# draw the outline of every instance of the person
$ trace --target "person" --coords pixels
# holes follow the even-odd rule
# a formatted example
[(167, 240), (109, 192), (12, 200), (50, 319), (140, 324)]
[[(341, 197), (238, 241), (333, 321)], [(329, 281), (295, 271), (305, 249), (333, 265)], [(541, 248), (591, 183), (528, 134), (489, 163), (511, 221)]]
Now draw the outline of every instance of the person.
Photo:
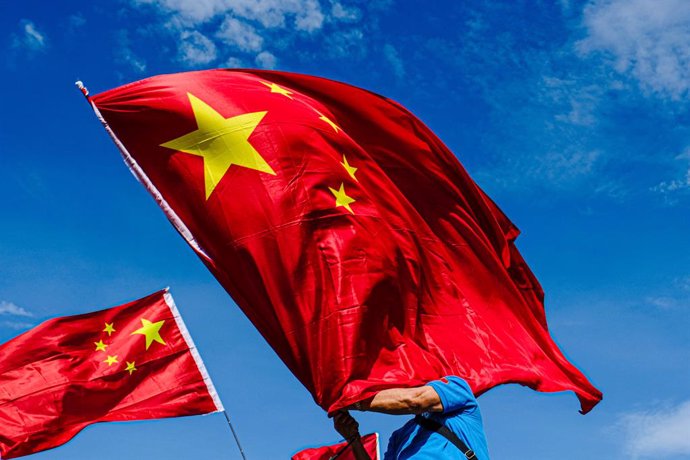
[[(410, 388), (397, 388), (382, 390), (373, 397), (355, 404), (347, 409), (377, 412), (394, 415), (408, 414), (417, 416), (391, 435), (384, 460), (403, 460), (408, 459), (489, 460), (489, 456), (479, 406), (469, 386), (461, 377), (449, 376), (420, 387)], [(357, 460), (370, 460), (359, 440), (358, 424), (346, 409), (334, 413), (334, 427), (351, 445), (353, 454)]]

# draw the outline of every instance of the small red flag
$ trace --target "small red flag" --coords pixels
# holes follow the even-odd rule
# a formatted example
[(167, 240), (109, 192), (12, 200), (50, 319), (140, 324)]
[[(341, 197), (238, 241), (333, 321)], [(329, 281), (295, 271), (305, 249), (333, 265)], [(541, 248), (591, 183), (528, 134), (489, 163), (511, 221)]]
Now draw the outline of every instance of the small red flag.
[(134, 174), (146, 186), (179, 231), (320, 406), (330, 412), (362, 400), (385, 388), (421, 385), (445, 375), (458, 375), (468, 381), (476, 395), (502, 383), (520, 383), (541, 391), (575, 391), (586, 413), (601, 399), (601, 393), (565, 358), (547, 332), (541, 287), (513, 243), (520, 232), (473, 181), (455, 157), (425, 125), (399, 104), (370, 92), (338, 82), (303, 75), (257, 70), (211, 70), (153, 77), (99, 94), (89, 98)]
[(0, 458), (15, 458), (55, 447), (67, 442), (86, 426), (98, 422), (141, 420), (221, 412), (223, 408), (199, 355), (168, 291), (164, 290), (139, 300), (98, 312), (52, 319), (0, 346)]
[[(293, 455), (291, 460), (356, 460), (349, 442), (343, 442), (338, 444), (313, 448), (309, 448), (301, 451)], [(372, 433), (361, 437), (362, 444), (366, 452), (372, 460), (379, 460), (380, 456), (379, 451), (379, 438), (377, 433)]]

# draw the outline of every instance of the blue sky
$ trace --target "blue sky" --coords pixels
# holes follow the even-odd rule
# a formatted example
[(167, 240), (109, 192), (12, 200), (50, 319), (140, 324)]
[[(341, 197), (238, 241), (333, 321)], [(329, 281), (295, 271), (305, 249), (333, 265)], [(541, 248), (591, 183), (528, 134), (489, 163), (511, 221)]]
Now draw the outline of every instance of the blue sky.
[[(604, 401), (587, 416), (581, 416), (573, 394), (544, 395), (515, 385), (497, 388), (480, 397), (490, 449), (495, 459), (690, 458), (690, 59), (690, 4), (685, 0), (652, 0), (425, 2), (382, 0), (117, 0), (94, 2), (0, 1), (0, 48), (3, 54), (0, 141), (0, 338), (3, 342), (48, 317), (78, 313), (119, 304), (169, 285), (251, 460), (286, 458), (300, 448), (339, 440), (325, 416), (177, 234), (145, 190), (135, 181), (72, 82), (81, 78), (94, 93), (155, 74), (214, 67), (263, 67), (314, 74), (345, 81), (392, 97), (411, 109), (445, 141), (472, 175), (523, 231), (518, 245), (545, 288), (547, 316), (553, 336), (568, 355), (604, 393)], [(201, 417), (92, 426), (64, 447), (34, 456), (38, 459), (197, 458), (240, 458), (221, 414)], [(405, 421), (399, 417), (365, 414), (359, 417), (364, 432), (380, 431), (383, 441)]]

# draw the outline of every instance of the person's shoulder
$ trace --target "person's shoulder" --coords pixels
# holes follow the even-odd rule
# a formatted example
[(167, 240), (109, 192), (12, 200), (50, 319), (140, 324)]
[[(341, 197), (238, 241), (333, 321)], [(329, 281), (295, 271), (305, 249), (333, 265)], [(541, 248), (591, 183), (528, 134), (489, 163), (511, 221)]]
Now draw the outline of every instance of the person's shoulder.
[(428, 383), (428, 385), (434, 389), (440, 398), (443, 409), (442, 413), (451, 413), (459, 410), (466, 411), (472, 410), (477, 407), (477, 402), (470, 386), (465, 380), (457, 376), (450, 375)]
[(448, 376), (444, 376), (437, 380), (430, 382), (429, 381), (429, 385), (436, 386), (443, 384), (443, 386), (447, 386), (453, 388), (458, 388), (466, 391), (472, 393), (472, 390), (468, 383), (462, 378), (458, 376), (450, 375)]
[(450, 375), (452, 376), (447, 376), (440, 379), (442, 382), (450, 384), (458, 385), (471, 392), (472, 390), (468, 383), (462, 378), (458, 376)]

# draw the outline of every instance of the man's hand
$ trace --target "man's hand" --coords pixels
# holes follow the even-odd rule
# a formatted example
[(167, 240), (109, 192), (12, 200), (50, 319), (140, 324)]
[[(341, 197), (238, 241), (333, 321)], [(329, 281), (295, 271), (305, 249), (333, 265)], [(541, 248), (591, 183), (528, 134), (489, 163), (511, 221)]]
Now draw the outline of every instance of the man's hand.
[(358, 429), (360, 424), (351, 416), (347, 410), (340, 410), (333, 415), (334, 427), (338, 433), (350, 443), (349, 445), (356, 460), (371, 460), (371, 458), (363, 447)]
[(342, 410), (335, 413), (333, 417), (334, 427), (337, 432), (344, 438), (349, 441), (352, 441), (360, 436), (358, 431), (359, 425), (357, 421), (345, 410)]

